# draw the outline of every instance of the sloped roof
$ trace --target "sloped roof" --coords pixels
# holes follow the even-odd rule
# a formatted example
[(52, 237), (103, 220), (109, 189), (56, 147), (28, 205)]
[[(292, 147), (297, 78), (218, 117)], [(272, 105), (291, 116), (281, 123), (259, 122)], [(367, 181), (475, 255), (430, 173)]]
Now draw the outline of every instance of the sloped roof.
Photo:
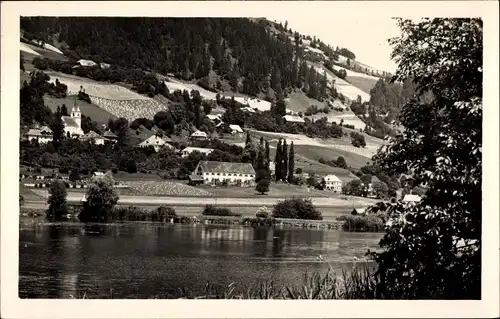
[(406, 194), (403, 199), (403, 202), (418, 202), (422, 199), (421, 198), (419, 195), (411, 194)]
[(166, 144), (166, 141), (159, 137), (155, 135), (153, 135), (151, 136), (139, 144), (139, 146), (162, 145)]
[(341, 182), (341, 181), (336, 175), (330, 174), (331, 175), (327, 175), (324, 177), (325, 181), (336, 182)]
[(197, 151), (201, 153), (210, 153), (214, 150), (212, 149), (207, 148), (191, 147), (186, 147), (180, 152), (185, 152), (185, 151), (190, 153), (191, 152)]
[(42, 126), (40, 129), (41, 132), (52, 133), (53, 131), (47, 126)]
[(76, 62), (83, 66), (94, 66), (97, 64), (94, 61), (90, 60), (81, 59)]
[(28, 136), (42, 136), (41, 130), (39, 129), (31, 129), (25, 134)]
[(203, 181), (203, 176), (199, 175), (191, 174), (190, 176), (189, 174), (189, 179), (192, 181)]
[(209, 114), (205, 116), (207, 116), (207, 118), (209, 118), (211, 120), (220, 119), (220, 114)]
[(374, 183), (376, 182), (381, 183), (381, 181), (377, 176), (373, 175), (372, 178), (371, 182)]
[(238, 132), (243, 133), (243, 132), (242, 128), (238, 125), (229, 125), (230, 129)]
[(197, 131), (190, 135), (193, 136), (200, 136), (207, 137), (207, 133), (197, 130), (199, 131)]
[(72, 127), (79, 127), (79, 126), (76, 121), (72, 118), (68, 116), (61, 116), (62, 120), (65, 126)]
[(297, 116), (290, 115), (286, 115), (282, 117), (288, 122), (300, 123), (304, 123), (305, 121), (301, 117)]
[(104, 132), (103, 137), (110, 138), (117, 138), (117, 135), (116, 135), (112, 132), (108, 130), (109, 131)]
[(229, 162), (207, 161), (200, 161), (199, 165), (204, 172), (217, 173), (225, 173), (248, 174), (255, 174), (255, 171), (253, 167), (250, 163), (237, 163)]
[(93, 131), (91, 131), (81, 137), (83, 139), (101, 138), (102, 138), (99, 134)]

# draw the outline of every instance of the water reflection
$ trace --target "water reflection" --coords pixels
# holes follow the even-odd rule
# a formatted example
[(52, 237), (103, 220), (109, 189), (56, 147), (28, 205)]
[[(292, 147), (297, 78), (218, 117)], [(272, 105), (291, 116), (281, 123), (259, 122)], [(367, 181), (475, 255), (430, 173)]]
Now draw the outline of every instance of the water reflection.
[(20, 224), (20, 272), (19, 293), (21, 298), (67, 298), (78, 295), (113, 290), (115, 294), (136, 298), (158, 294), (167, 288), (200, 287), (208, 281), (227, 284), (233, 281), (250, 285), (259, 280), (273, 279), (277, 283), (290, 283), (303, 278), (304, 272), (328, 268), (328, 263), (318, 261), (316, 257), (320, 254), (335, 267), (348, 267), (354, 256), (362, 257), (367, 248), (376, 250), (380, 234), (359, 234), (320, 230), (204, 225), (165, 225), (141, 223), (128, 223), (108, 225), (86, 225), (72, 222), (59, 224), (37, 223)]

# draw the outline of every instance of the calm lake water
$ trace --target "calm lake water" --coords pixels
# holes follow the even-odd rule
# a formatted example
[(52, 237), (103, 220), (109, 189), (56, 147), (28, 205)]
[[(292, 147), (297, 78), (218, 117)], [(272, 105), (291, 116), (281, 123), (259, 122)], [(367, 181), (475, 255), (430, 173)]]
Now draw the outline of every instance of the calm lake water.
[[(329, 230), (316, 230), (292, 228), (257, 228), (234, 226), (196, 225), (161, 225), (149, 223), (131, 223), (91, 226), (73, 222), (51, 224), (43, 221), (21, 221), (20, 226), (19, 298), (67, 298), (82, 296), (84, 292), (95, 297), (108, 298), (112, 288), (114, 297), (125, 298), (145, 298), (157, 296), (166, 296), (182, 287), (190, 289), (201, 289), (208, 281), (225, 285), (235, 282), (239, 285), (248, 286), (264, 280), (272, 280), (276, 283), (290, 285), (302, 282), (305, 272), (311, 273), (318, 270), (328, 271), (328, 263), (336, 269), (353, 267), (354, 257), (362, 258), (367, 249), (376, 250), (381, 233), (352, 233)], [(325, 261), (317, 260), (320, 254)]]

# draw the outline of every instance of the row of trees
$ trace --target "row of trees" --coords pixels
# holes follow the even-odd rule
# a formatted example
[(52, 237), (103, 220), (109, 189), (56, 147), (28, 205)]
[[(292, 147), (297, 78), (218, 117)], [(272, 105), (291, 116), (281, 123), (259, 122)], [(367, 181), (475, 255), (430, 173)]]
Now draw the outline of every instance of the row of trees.
[(287, 143), (285, 138), (282, 142), (281, 138), (277, 143), (275, 158), (275, 177), (276, 181), (281, 181), (285, 182), (292, 183), (294, 179), (294, 171), (295, 159), (293, 141), (291, 142), (289, 151)]

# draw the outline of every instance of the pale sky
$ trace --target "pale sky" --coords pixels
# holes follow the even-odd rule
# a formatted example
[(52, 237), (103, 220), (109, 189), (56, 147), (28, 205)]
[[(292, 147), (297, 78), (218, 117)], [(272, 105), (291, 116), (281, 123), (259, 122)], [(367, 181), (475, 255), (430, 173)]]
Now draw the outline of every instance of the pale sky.
[(390, 72), (396, 71), (396, 64), (389, 58), (393, 48), (388, 44), (387, 39), (400, 35), (400, 31), (393, 19), (387, 18), (368, 18), (364, 17), (358, 20), (348, 17), (345, 20), (341, 18), (318, 17), (312, 18), (310, 15), (285, 17), (276, 15), (274, 16), (267, 16), (268, 19), (280, 22), (288, 21), (288, 28), (305, 35), (315, 36), (335, 48), (336, 46), (348, 48), (356, 55), (356, 60), (375, 68)]

